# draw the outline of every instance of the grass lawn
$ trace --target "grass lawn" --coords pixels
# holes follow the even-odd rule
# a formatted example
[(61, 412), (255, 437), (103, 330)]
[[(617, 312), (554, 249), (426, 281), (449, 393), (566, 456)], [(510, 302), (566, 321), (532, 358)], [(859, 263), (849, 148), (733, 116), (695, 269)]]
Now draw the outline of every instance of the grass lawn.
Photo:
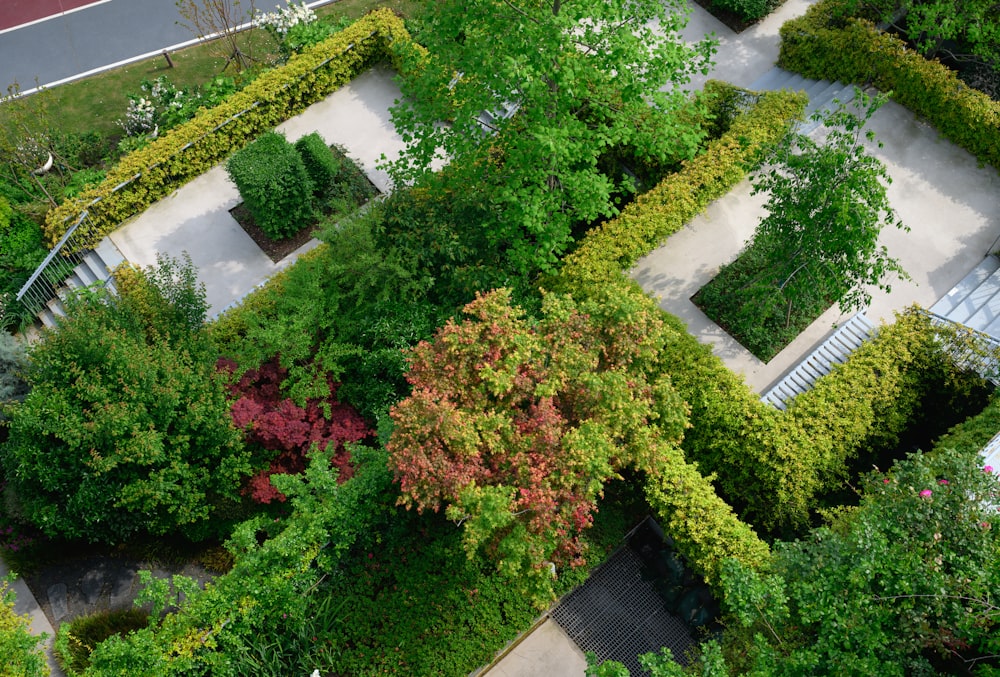
[[(53, 128), (63, 133), (82, 133), (92, 131), (111, 136), (122, 133), (115, 121), (124, 116), (128, 101), (127, 95), (140, 93), (141, 82), (165, 75), (180, 89), (206, 83), (222, 72), (225, 65), (224, 47), (219, 40), (170, 53), (175, 67), (170, 69), (162, 56), (131, 64), (77, 81), (58, 86), (33, 96), (43, 98), (36, 104), (46, 109)], [(417, 15), (422, 5), (418, 0), (342, 0), (317, 9), (317, 16), (333, 21), (343, 17), (354, 19), (377, 7), (387, 7), (408, 17)], [(266, 31), (260, 30), (244, 38), (244, 47), (263, 64), (273, 63), (277, 56), (276, 44)], [(0, 124), (4, 117), (4, 108), (0, 105)], [(226, 74), (236, 73), (231, 67)]]

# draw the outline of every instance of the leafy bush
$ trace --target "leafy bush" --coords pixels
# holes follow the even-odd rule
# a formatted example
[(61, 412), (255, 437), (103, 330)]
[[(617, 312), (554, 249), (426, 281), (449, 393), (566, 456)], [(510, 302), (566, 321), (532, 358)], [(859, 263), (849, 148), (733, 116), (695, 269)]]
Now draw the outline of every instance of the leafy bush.
[(753, 23), (767, 16), (778, 4), (775, 0), (713, 0), (712, 6), (731, 12), (747, 23)]
[[(301, 406), (282, 396), (281, 387), (288, 375), (275, 358), (256, 369), (247, 370), (229, 389), (234, 400), (231, 409), (234, 426), (246, 432), (248, 442), (272, 453), (268, 455), (269, 467), (252, 476), (247, 490), (255, 501), (266, 504), (276, 500), (283, 503), (287, 498), (270, 483), (271, 474), (298, 474), (304, 471), (308, 460), (307, 455), (314, 447), (322, 452), (330, 450), (333, 465), (338, 469), (338, 481), (346, 481), (353, 473), (346, 444), (357, 442), (372, 434), (355, 410), (335, 400), (337, 386), (331, 379), (328, 384), (330, 395), (324, 399), (311, 398)], [(220, 369), (233, 371), (236, 366), (232, 361), (220, 360)]]
[(23, 402), (10, 409), (10, 437), (2, 462), (24, 518), (49, 535), (117, 543), (138, 532), (160, 535), (182, 531), (199, 538), (218, 497), (236, 497), (241, 478), (250, 471), (249, 459), (229, 418), (223, 382), (214, 373), (215, 354), (195, 318), (195, 311), (205, 312), (204, 290), (190, 289), (194, 276), (190, 262), (172, 275), (155, 269), (145, 276), (137, 272), (117, 275), (119, 297), (102, 290), (67, 300), (67, 317), (30, 350), (27, 379), (33, 390)]
[(257, 224), (268, 237), (276, 240), (290, 237), (308, 224), (313, 215), (313, 194), (314, 186), (306, 170), (302, 157), (283, 135), (273, 132), (266, 132), (230, 158), (226, 165), (226, 169)]
[[(0, 331), (0, 405), (11, 401), (23, 399), (30, 390), (24, 374), (28, 366), (27, 358), (24, 345), (18, 339), (4, 331)], [(3, 414), (0, 410), (0, 420), (4, 419)]]
[(0, 677), (47, 677), (50, 673), (42, 644), (45, 637), (32, 635), (29, 630), (30, 620), (26, 615), (18, 615), (14, 610), (14, 593), (10, 588), (8, 579), (0, 583)]
[(983, 162), (1000, 168), (1000, 103), (966, 85), (954, 73), (937, 61), (928, 61), (895, 36), (880, 32), (871, 21), (845, 16), (843, 0), (825, 0), (811, 5), (804, 15), (785, 23), (780, 29), (781, 39), (779, 66), (811, 78), (837, 80), (866, 86), (873, 85), (883, 92), (891, 92), (891, 98), (929, 121), (942, 135), (970, 152)]
[(307, 172), (313, 184), (314, 193), (317, 198), (328, 192), (340, 171), (339, 163), (327, 144), (317, 131), (297, 139), (294, 145), (296, 150), (301, 157)]
[(141, 609), (130, 608), (100, 611), (74, 619), (61, 625), (58, 630), (54, 646), (55, 653), (63, 670), (71, 677), (84, 674), (90, 663), (90, 654), (99, 643), (114, 635), (125, 635), (132, 631), (147, 627), (149, 623), (149, 614)]

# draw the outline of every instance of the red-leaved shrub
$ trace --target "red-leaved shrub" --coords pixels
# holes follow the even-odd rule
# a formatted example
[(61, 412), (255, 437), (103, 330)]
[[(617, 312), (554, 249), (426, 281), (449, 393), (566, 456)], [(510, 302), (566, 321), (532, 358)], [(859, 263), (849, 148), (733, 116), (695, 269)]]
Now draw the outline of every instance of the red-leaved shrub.
[[(325, 400), (309, 399), (304, 408), (282, 395), (281, 386), (288, 373), (274, 358), (257, 369), (248, 370), (230, 388), (232, 398), (231, 415), (235, 426), (245, 431), (249, 442), (269, 451), (277, 452), (266, 469), (260, 471), (250, 478), (245, 490), (255, 501), (266, 504), (276, 500), (282, 503), (287, 498), (269, 481), (272, 474), (296, 474), (305, 470), (308, 453), (314, 443), (321, 452), (331, 445), (336, 449), (331, 461), (338, 470), (341, 483), (352, 476), (353, 471), (345, 443), (359, 441), (373, 434), (355, 409), (336, 400), (337, 383), (330, 382), (330, 397)], [(235, 373), (237, 364), (223, 357), (218, 363), (219, 369)], [(329, 417), (323, 410), (329, 407)]]

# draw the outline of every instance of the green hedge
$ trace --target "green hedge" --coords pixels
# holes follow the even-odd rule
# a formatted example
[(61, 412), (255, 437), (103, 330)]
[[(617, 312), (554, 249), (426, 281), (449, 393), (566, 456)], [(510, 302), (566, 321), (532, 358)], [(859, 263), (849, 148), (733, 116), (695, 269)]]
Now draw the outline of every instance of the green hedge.
[(94, 244), (124, 221), (214, 166), (263, 132), (269, 130), (340, 88), (365, 69), (384, 58), (396, 62), (397, 50), (410, 39), (401, 19), (387, 9), (379, 9), (321, 43), (291, 58), (286, 65), (264, 73), (253, 82), (218, 106), (201, 111), (194, 119), (169, 131), (148, 146), (129, 154), (108, 172), (104, 181), (52, 210), (46, 216), (45, 234), (51, 243), (56, 242), (84, 209), (88, 210), (89, 220), (76, 231), (86, 244)]
[(338, 161), (325, 141), (317, 131), (297, 139), (294, 145), (295, 149), (299, 154), (313, 184), (314, 193), (317, 199), (329, 191), (340, 170)]
[(14, 610), (14, 592), (10, 589), (8, 580), (1, 580), (0, 585), (0, 677), (43, 677), (50, 674), (42, 643), (43, 637), (30, 634), (30, 619), (25, 615), (17, 614)]
[[(661, 360), (675, 387), (689, 405), (691, 426), (686, 432), (682, 447), (688, 462), (697, 464), (702, 473), (712, 473), (719, 493), (737, 509), (742, 519), (770, 531), (806, 525), (816, 495), (839, 486), (848, 463), (866, 444), (891, 442), (907, 425), (920, 404), (932, 371), (948, 369), (926, 319), (910, 312), (853, 355), (848, 363), (817, 382), (814, 389), (798, 397), (784, 414), (761, 402), (758, 396), (714, 354), (687, 332), (681, 320), (668, 316), (677, 329), (673, 342), (665, 347)], [(622, 285), (622, 294), (639, 287), (625, 279), (622, 273), (743, 178), (801, 110), (803, 98), (785, 93), (764, 94), (749, 111), (735, 118), (727, 131), (700, 156), (585, 237), (548, 288), (589, 295), (607, 285)], [(697, 554), (686, 553), (700, 569), (711, 572), (715, 562), (699, 562)], [(668, 492), (653, 486), (651, 496), (665, 496)]]
[(781, 42), (778, 65), (810, 78), (836, 80), (863, 85), (871, 84), (934, 125), (942, 135), (973, 154), (981, 161), (1000, 168), (1000, 104), (962, 82), (954, 73), (937, 61), (929, 61), (895, 37), (881, 32), (869, 21), (855, 18), (843, 18), (842, 0), (824, 0), (812, 6), (803, 16), (786, 22), (780, 30)]
[[(804, 93), (768, 92), (761, 94), (749, 113), (736, 117), (725, 134), (710, 143), (705, 152), (684, 163), (680, 171), (669, 176), (653, 189), (639, 196), (617, 216), (587, 234), (576, 250), (565, 258), (563, 268), (556, 278), (547, 282), (545, 286), (571, 293), (579, 292), (580, 285), (600, 284), (617, 279), (641, 257), (658, 247), (664, 240), (682, 228), (712, 201), (728, 193), (788, 131), (792, 122), (802, 116), (806, 101)], [(727, 100), (735, 89), (722, 83), (710, 82), (705, 87), (720, 99)]]
[(280, 134), (275, 132), (266, 132), (234, 154), (225, 165), (228, 172), (256, 223), (269, 238), (278, 240), (292, 236), (311, 220), (314, 213), (312, 207), (314, 186), (300, 152)]

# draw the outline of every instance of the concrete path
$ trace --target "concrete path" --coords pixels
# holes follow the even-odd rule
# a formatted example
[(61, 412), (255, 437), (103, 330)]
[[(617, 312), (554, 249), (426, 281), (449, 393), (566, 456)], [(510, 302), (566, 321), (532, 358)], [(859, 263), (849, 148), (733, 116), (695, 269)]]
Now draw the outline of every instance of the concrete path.
[(476, 674), (476, 677), (541, 677), (582, 676), (586, 670), (586, 660), (582, 651), (556, 622), (549, 618), (545, 620), (528, 633), (515, 641), (495, 664)]
[[(187, 251), (198, 270), (200, 279), (206, 286), (210, 317), (235, 302), (318, 243), (315, 239), (275, 265), (242, 229), (228, 211), (241, 201), (236, 187), (229, 179), (223, 166), (219, 165), (160, 201), (109, 236), (129, 262), (142, 267), (155, 264), (157, 252), (178, 258)], [(395, 159), (404, 145), (389, 120), (388, 109), (400, 94), (390, 71), (378, 67), (366, 72), (322, 102), (317, 103), (279, 127), (290, 141), (317, 130), (326, 141), (343, 145), (380, 190), (386, 191), (390, 188), (388, 176), (376, 166), (382, 154)]]
[[(909, 234), (892, 228), (883, 231), (881, 239), (892, 256), (898, 258), (913, 281), (892, 283), (892, 293), (874, 290), (868, 316), (873, 322), (892, 321), (894, 313), (916, 303), (928, 308), (996, 247), (1000, 231), (1000, 177), (993, 167), (979, 167), (974, 157), (939, 136), (935, 130), (899, 105), (889, 102), (872, 118), (871, 127), (884, 145), (881, 149), (869, 145), (869, 151), (884, 162), (893, 181), (887, 193), (903, 224), (911, 228)], [(719, 268), (737, 257), (763, 214), (764, 196), (751, 196), (750, 183), (746, 180), (661, 246), (638, 262), (630, 274), (650, 293), (660, 299), (660, 306), (685, 321), (690, 332), (709, 345), (732, 370), (743, 375), (755, 391), (764, 392), (834, 330), (836, 324), (851, 317), (831, 308), (766, 365), (754, 357), (691, 303), (690, 297), (717, 274)]]

